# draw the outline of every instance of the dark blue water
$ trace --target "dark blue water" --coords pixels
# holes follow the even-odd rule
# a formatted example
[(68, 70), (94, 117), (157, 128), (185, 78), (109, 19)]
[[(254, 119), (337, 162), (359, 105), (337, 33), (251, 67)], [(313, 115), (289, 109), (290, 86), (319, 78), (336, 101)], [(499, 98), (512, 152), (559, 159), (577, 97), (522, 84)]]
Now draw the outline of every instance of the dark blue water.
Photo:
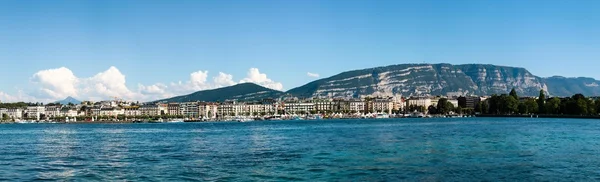
[(19, 181), (39, 180), (84, 181), (130, 180), (139, 181), (180, 181), (184, 180), (217, 181), (390, 181), (408, 180), (429, 181), (502, 180), (506, 181), (563, 180), (600, 180), (600, 120), (556, 119), (502, 119), (463, 118), (457, 119), (419, 119), (288, 121), (238, 123), (123, 124), (0, 124), (0, 180)]

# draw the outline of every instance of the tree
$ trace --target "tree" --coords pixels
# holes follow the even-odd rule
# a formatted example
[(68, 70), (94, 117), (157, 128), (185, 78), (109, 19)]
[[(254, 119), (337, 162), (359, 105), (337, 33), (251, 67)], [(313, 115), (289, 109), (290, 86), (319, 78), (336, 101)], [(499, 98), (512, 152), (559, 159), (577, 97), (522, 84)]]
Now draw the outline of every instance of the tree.
[(432, 105), (431, 104), (428, 108), (428, 113), (431, 114), (438, 114), (437, 109)]
[(9, 114), (3, 113), (2, 116), (2, 120), (6, 121), (10, 119), (8, 115)]
[(600, 113), (600, 99), (594, 101), (596, 112), (597, 112), (596, 115)]
[(484, 101), (485, 102), (481, 102), (481, 106), (482, 112), (483, 113), (489, 114), (489, 105), (488, 103)]
[(586, 99), (587, 107), (587, 114), (590, 115), (597, 115), (597, 111), (593, 100), (590, 99)]
[(510, 96), (506, 98), (506, 109), (507, 109), (506, 113), (510, 113), (509, 114), (517, 112), (518, 108), (518, 104), (519, 102), (517, 98)]
[(517, 100), (519, 100), (519, 98), (517, 94), (517, 93), (514, 88), (512, 88), (509, 94), (509, 95)]
[(458, 114), (462, 114), (463, 113), (463, 109), (460, 105), (454, 109), (454, 112)]
[[(501, 97), (495, 94), (494, 94), (487, 100), (488, 102), (488, 112), (485, 113), (492, 114), (500, 114), (501, 105), (500, 100)], [(484, 108), (485, 110), (485, 107)]]
[(587, 103), (584, 98), (583, 100), (582, 98), (581, 100), (581, 98), (576, 100), (576, 110), (575, 114), (580, 115), (587, 115), (588, 113), (588, 107)]
[(544, 108), (546, 99), (545, 92), (542, 88), (542, 90), (540, 90), (539, 96), (537, 101), (538, 107), (539, 105), (539, 109), (538, 113), (547, 113), (549, 112), (544, 109), (546, 109), (545, 106)]
[(492, 97), (494, 103), (493, 107), (496, 107), (497, 111), (497, 114), (511, 114), (517, 112), (518, 112), (518, 107), (519, 103), (517, 99), (516, 100), (513, 96), (509, 96), (505, 94), (503, 94), (500, 96)]
[[(555, 97), (554, 97), (544, 104), (543, 107), (539, 107), (541, 108), (544, 108), (545, 113), (550, 114), (559, 114), (561, 113), (560, 108), (561, 104), (561, 100), (559, 98)], [(541, 112), (542, 109), (540, 109)]]
[(539, 107), (537, 101), (533, 99), (529, 99), (525, 101), (524, 104), (527, 108), (528, 113), (523, 113), (521, 114), (538, 113)]
[(454, 108), (450, 108), (448, 107), (452, 104), (448, 105), (448, 99), (444, 98), (443, 98), (439, 99), (439, 100), (437, 104), (437, 112), (440, 114), (446, 114)]
[(529, 113), (529, 111), (527, 106), (524, 102), (520, 102), (522, 103), (519, 103), (518, 108), (518, 113), (521, 114), (525, 114)]
[(474, 109), (474, 111), (479, 113), (482, 114), (483, 112), (482, 106), (482, 102), (478, 103), (477, 103)]

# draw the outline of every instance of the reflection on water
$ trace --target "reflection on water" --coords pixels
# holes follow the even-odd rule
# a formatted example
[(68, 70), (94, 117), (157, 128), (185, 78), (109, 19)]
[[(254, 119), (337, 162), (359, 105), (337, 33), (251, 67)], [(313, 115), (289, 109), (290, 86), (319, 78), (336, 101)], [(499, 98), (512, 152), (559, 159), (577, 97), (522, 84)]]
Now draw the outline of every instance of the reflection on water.
[(76, 137), (76, 131), (68, 127), (49, 127), (44, 129), (38, 134), (39, 145), (34, 145), (41, 162), (38, 167), (40, 169), (37, 175), (37, 179), (68, 179), (74, 176), (75, 169), (71, 167), (81, 165), (81, 162), (77, 161), (72, 161), (71, 159), (74, 155), (76, 148), (79, 144)]
[(0, 125), (0, 181), (29, 181), (42, 180), (75, 181), (286, 181), (292, 180), (321, 181), (466, 181), (474, 180), (491, 181), (500, 179), (506, 181), (591, 181), (600, 180), (600, 168), (593, 164), (600, 159), (600, 123), (594, 120), (471, 118), (454, 119), (342, 120), (233, 123), (136, 124), (124, 124), (54, 125), (50, 124), (18, 125)]

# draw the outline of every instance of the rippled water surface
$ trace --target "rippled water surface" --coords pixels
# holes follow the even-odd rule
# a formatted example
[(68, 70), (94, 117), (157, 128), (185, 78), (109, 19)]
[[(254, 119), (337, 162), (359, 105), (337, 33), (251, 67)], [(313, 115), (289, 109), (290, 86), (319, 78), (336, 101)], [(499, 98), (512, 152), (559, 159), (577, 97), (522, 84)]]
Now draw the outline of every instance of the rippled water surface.
[(364, 120), (285, 121), (238, 123), (184, 123), (160, 124), (0, 124), (0, 180), (19, 181), (39, 180), (80, 181), (131, 180), (138, 181), (247, 181), (286, 181), (290, 180), (311, 181), (432, 181), (499, 180), (510, 181), (555, 180), (583, 181), (600, 180), (600, 120), (564, 119), (542, 119), (463, 118), (459, 119), (410, 119)]

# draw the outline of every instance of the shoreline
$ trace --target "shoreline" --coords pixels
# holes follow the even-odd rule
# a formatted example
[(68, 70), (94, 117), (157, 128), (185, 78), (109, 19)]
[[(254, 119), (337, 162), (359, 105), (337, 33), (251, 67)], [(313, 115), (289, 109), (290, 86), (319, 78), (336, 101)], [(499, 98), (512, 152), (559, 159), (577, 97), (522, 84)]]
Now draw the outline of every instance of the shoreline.
[[(550, 115), (546, 114), (542, 115), (512, 115), (490, 114), (480, 114), (478, 115), (471, 115), (477, 118), (477, 117), (486, 118), (554, 118), (561, 119), (559, 118), (568, 119), (600, 119), (600, 116), (563, 115)], [(172, 123), (180, 123), (178, 122), (159, 122), (145, 121), (141, 122), (135, 121), (79, 121), (75, 122), (40, 122), (28, 123), (6, 122), (0, 122), (0, 124), (149, 124)], [(371, 120), (384, 119), (382, 118), (329, 118), (325, 119), (319, 119), (313, 121), (324, 120), (336, 120), (345, 119), (343, 120), (352, 119), (367, 120)], [(234, 121), (217, 120), (207, 121), (203, 121), (191, 120), (180, 122), (183, 123), (197, 123), (220, 122), (236, 122)], [(384, 118), (387, 119), (413, 119), (408, 117), (398, 117), (396, 118)], [(256, 120), (247, 122), (252, 122), (269, 121), (271, 120)], [(290, 120), (279, 120), (282, 121), (298, 121), (297, 120)], [(447, 118), (445, 117), (432, 117), (435, 118)], [(447, 117), (450, 118), (456, 118), (454, 117)], [(272, 121), (277, 121), (276, 119)]]
[(600, 116), (579, 115), (551, 115), (545, 114), (537, 115), (539, 114), (525, 115), (510, 115), (492, 114), (480, 114), (474, 116), (478, 117), (499, 118), (554, 118), (573, 119), (600, 119)]

